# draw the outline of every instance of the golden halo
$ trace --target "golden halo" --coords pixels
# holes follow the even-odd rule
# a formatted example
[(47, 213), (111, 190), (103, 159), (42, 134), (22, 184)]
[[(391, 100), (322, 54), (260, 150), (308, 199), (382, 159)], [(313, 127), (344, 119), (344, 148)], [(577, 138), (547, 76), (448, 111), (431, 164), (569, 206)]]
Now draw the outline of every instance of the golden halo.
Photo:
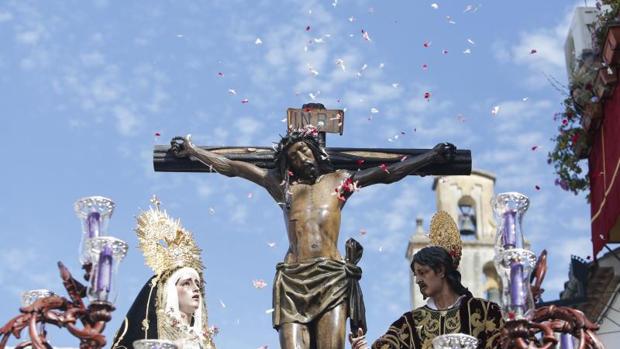
[(457, 225), (450, 215), (444, 211), (439, 211), (432, 217), (429, 236), (432, 245), (441, 247), (448, 251), (453, 258), (454, 266), (458, 268), (462, 253), (462, 243)]

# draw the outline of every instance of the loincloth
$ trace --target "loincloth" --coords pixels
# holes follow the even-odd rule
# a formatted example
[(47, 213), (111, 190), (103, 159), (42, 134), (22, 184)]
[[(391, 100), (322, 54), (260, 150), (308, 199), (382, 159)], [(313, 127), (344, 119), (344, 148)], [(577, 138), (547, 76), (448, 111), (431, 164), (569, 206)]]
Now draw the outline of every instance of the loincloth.
[[(319, 316), (353, 297), (358, 297), (357, 293), (351, 294), (352, 289), (359, 289), (357, 282), (361, 278), (362, 270), (357, 265), (325, 258), (319, 258), (297, 263), (277, 263), (273, 289), (273, 326), (276, 330), (284, 323), (299, 323), (306, 324), (310, 323)], [(351, 309), (347, 310), (351, 315)], [(360, 304), (356, 301), (351, 303)]]

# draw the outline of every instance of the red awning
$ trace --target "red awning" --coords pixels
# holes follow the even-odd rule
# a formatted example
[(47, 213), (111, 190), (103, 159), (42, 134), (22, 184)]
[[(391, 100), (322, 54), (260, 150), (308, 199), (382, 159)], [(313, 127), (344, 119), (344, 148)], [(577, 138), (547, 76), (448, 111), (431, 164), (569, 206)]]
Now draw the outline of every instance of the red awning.
[(620, 145), (620, 88), (616, 88), (611, 98), (605, 103), (604, 112), (604, 118), (601, 128), (597, 131), (589, 157), (589, 173), (591, 189), (591, 222), (593, 249), (593, 259), (607, 242), (620, 242), (620, 182)]

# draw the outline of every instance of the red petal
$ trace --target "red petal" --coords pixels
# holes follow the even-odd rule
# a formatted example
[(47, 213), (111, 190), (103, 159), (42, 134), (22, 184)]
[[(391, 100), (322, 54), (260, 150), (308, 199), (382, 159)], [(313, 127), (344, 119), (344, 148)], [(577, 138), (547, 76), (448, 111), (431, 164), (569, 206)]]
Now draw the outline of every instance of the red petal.
[(159, 132), (155, 132), (155, 136), (158, 137), (161, 135)]

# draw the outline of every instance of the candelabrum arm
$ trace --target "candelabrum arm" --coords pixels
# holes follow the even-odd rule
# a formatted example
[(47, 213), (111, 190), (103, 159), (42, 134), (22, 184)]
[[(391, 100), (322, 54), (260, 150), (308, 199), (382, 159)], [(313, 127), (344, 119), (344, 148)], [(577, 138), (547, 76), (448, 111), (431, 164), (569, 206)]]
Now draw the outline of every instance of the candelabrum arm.
[(544, 291), (545, 290), (541, 287), (545, 277), (547, 269), (547, 251), (543, 250), (538, 258), (534, 271), (533, 276), (533, 283), (531, 287), (533, 297), (535, 302), (539, 301), (541, 296)]
[[(80, 339), (80, 349), (100, 349), (107, 343), (102, 333), (106, 324), (111, 318), (111, 313), (114, 309), (113, 304), (92, 302), (87, 309), (82, 299), (86, 294), (84, 286), (75, 280), (65, 266), (60, 261), (58, 265), (63, 283), (69, 295), (71, 300), (56, 295), (38, 299), (30, 305), (20, 308), (21, 314), (13, 318), (0, 329), (0, 349), (4, 349), (11, 335), (19, 339), (24, 328), (28, 327), (28, 331), (31, 340), (17, 344), (16, 349), (24, 348), (29, 345), (35, 349), (52, 349), (51, 345), (47, 341), (44, 333), (38, 333), (37, 323), (48, 323), (67, 328), (70, 333)], [(79, 319), (84, 328), (78, 328), (76, 324)]]

